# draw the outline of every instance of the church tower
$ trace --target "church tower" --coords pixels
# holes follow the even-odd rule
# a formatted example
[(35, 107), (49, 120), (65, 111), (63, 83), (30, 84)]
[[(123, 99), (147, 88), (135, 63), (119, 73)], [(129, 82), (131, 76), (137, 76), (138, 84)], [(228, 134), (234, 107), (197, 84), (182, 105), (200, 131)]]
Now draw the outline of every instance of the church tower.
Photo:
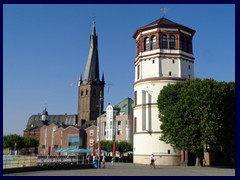
[(178, 150), (174, 150), (169, 144), (159, 140), (161, 133), (160, 126), (161, 122), (159, 121), (157, 100), (161, 89), (168, 84), (170, 84), (194, 78), (194, 61), (192, 40), (195, 33), (195, 30), (189, 28), (171, 21), (163, 17), (151, 23), (136, 30), (133, 36), (136, 42), (136, 56), (134, 61), (135, 65), (134, 94), (134, 146), (133, 144), (134, 152), (134, 163), (144, 164), (148, 164), (150, 155), (154, 154), (156, 158), (156, 164), (163, 165), (180, 165), (180, 153)]
[[(105, 84), (104, 79), (104, 75), (102, 75), (102, 80), (100, 80), (99, 75), (99, 67), (98, 46), (98, 37), (96, 31), (95, 22), (93, 21), (92, 31), (90, 37), (90, 45), (88, 57), (86, 66), (85, 68), (84, 79), (82, 79), (82, 75), (80, 75), (78, 83), (78, 126), (82, 126), (85, 121), (96, 120), (100, 113), (101, 115), (103, 110), (104, 86)], [(101, 102), (101, 107), (100, 105)]]

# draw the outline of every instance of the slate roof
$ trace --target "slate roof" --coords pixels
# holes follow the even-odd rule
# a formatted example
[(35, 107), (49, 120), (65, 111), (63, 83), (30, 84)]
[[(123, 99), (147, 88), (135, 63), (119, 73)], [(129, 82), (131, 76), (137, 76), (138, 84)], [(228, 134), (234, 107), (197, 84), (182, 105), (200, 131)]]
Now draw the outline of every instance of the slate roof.
[(133, 36), (134, 38), (138, 32), (144, 29), (146, 29), (150, 28), (154, 26), (160, 27), (171, 28), (176, 28), (183, 29), (193, 34), (195, 33), (195, 30), (192, 29), (185, 26), (172, 21), (164, 17), (161, 17), (161, 18), (154, 21), (148, 24), (137, 29)]

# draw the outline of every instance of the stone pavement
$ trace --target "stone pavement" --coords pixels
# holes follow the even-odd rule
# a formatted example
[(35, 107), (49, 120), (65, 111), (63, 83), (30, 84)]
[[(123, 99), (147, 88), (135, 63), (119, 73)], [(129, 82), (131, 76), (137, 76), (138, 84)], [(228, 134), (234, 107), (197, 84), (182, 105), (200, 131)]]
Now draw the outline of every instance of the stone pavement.
[(4, 174), (3, 176), (235, 176), (235, 169), (233, 168), (209, 167), (196, 167), (174, 166), (158, 166), (154, 169), (147, 165), (143, 165), (128, 163), (115, 163), (113, 167), (110, 163), (106, 163), (106, 169), (91, 169), (59, 170), (37, 171), (28, 172), (24, 172), (8, 174)]

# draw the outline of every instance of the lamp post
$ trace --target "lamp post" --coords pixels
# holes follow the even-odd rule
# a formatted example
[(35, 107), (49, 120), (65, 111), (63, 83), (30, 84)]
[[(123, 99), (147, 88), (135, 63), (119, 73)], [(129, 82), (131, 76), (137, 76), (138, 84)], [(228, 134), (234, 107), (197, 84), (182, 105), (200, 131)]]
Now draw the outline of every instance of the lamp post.
[(14, 155), (17, 155), (16, 150), (17, 143), (15, 141), (14, 148)]
[(100, 91), (99, 106), (99, 115), (98, 130), (99, 130), (98, 133), (99, 140), (98, 143), (98, 168), (100, 168), (100, 163), (101, 149), (100, 140), (101, 132), (100, 134), (101, 124), (101, 104), (102, 96), (102, 92)]

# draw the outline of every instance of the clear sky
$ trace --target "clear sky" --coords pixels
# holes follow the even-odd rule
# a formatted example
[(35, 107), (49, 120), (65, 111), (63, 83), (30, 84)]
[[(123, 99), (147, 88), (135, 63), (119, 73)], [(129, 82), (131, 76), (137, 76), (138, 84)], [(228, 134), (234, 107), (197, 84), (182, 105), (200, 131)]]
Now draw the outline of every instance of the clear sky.
[(227, 4), (199, 5), (177, 4), (153, 4), (101, 5), (85, 5), (81, 4), (73, 5), (5, 5), (3, 7), (3, 134), (17, 133), (22, 136), (28, 120), (31, 115), (41, 113), (47, 105), (49, 114), (77, 114), (78, 92), (77, 83), (80, 73), (84, 74), (89, 48), (89, 43), (93, 17), (95, 16), (98, 39), (100, 78), (104, 72), (106, 85), (105, 89), (104, 110), (108, 103), (115, 105), (127, 97), (133, 98), (134, 67), (135, 49), (135, 41), (132, 36), (137, 29), (162, 17), (161, 8), (166, 7), (168, 11), (165, 17), (172, 21), (196, 30), (193, 40), (193, 50), (195, 58), (195, 77), (204, 78), (212, 78), (218, 81), (235, 81), (235, 12), (234, 5)]

